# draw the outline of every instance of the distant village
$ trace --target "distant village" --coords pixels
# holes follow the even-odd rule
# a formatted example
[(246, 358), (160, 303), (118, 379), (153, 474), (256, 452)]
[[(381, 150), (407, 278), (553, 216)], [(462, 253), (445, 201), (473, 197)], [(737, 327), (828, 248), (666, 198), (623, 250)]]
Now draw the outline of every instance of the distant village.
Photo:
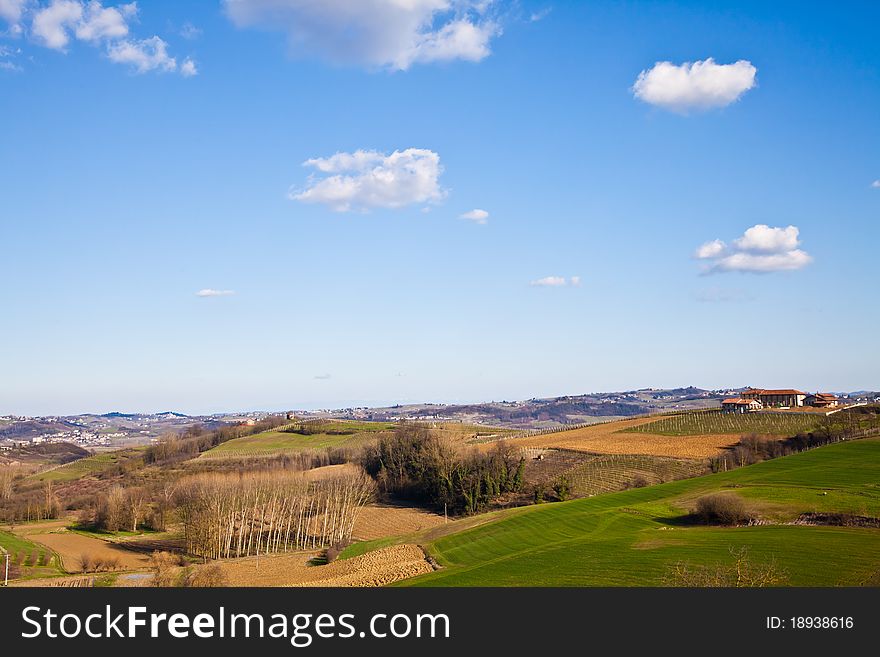
[[(820, 409), (824, 410), (841, 409), (845, 402), (832, 393), (809, 393), (794, 389), (770, 389), (746, 388), (737, 396), (724, 399), (721, 403), (722, 412), (739, 413), (745, 413), (759, 411), (766, 409), (788, 410), (795, 409)], [(856, 405), (850, 402), (847, 406)]]

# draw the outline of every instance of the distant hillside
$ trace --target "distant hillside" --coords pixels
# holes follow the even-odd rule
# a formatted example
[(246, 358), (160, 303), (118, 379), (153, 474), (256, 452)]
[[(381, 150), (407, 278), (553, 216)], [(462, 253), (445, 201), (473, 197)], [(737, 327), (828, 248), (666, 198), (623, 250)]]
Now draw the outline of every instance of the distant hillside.
[(689, 410), (716, 407), (731, 391), (710, 391), (692, 387), (671, 389), (647, 389), (619, 392), (597, 393), (520, 401), (506, 401), (456, 405), (436, 404), (419, 404), (378, 408), (344, 409), (309, 415), (378, 421), (417, 420), (458, 421), (467, 423), (524, 429), (549, 428), (570, 424), (587, 423), (673, 410)]

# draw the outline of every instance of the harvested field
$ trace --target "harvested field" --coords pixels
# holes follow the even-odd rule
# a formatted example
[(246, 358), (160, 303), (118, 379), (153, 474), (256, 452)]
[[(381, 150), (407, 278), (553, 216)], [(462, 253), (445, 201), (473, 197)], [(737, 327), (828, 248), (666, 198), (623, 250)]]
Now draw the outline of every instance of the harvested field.
[(670, 436), (626, 431), (658, 421), (656, 417), (648, 417), (585, 427), (578, 429), (509, 440), (509, 444), (516, 447), (563, 449), (601, 454), (634, 454), (698, 459), (714, 456), (724, 449), (736, 443), (741, 435), (717, 434), (704, 435)]
[(53, 533), (27, 533), (28, 540), (47, 546), (56, 552), (61, 558), (64, 569), (71, 572), (77, 571), (80, 567), (80, 558), (83, 554), (93, 558), (112, 559), (118, 559), (121, 568), (126, 569), (146, 568), (149, 564), (148, 556), (130, 551), (109, 542), (75, 533), (61, 530)]
[(309, 481), (321, 481), (347, 475), (354, 475), (362, 471), (360, 467), (351, 463), (324, 466), (304, 471), (303, 474), (304, 478)]
[(383, 586), (407, 578), (431, 572), (433, 568), (429, 565), (421, 548), (415, 545), (404, 544), (386, 547), (349, 559), (336, 561), (330, 564), (312, 567), (308, 562), (315, 554), (300, 552), (274, 556), (252, 557), (228, 561), (221, 564), (229, 585), (234, 586), (301, 587), (372, 587)]
[(369, 540), (402, 535), (429, 529), (444, 523), (444, 517), (415, 507), (392, 505), (369, 504), (360, 510), (356, 521), (353, 535), (356, 540)]

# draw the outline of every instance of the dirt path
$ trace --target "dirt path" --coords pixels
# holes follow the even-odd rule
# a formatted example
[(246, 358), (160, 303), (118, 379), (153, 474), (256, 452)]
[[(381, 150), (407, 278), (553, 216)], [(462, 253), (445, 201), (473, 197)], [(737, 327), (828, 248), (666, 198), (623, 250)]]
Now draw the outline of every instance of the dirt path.
[(273, 556), (251, 557), (223, 562), (222, 566), (230, 586), (305, 587), (376, 587), (432, 571), (432, 567), (426, 562), (424, 553), (418, 546), (405, 544), (387, 547), (345, 560), (338, 560), (330, 564), (321, 566), (311, 566), (307, 563), (314, 553), (296, 553)]

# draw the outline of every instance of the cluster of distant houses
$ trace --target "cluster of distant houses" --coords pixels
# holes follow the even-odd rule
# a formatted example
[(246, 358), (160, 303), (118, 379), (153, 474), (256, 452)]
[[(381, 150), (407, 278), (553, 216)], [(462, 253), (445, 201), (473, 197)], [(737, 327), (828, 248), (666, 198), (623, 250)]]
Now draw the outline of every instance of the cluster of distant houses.
[(747, 388), (737, 397), (722, 400), (722, 412), (728, 412), (745, 413), (770, 408), (787, 409), (800, 407), (833, 408), (839, 406), (840, 400), (834, 394), (817, 392), (812, 394), (793, 389), (765, 389)]

